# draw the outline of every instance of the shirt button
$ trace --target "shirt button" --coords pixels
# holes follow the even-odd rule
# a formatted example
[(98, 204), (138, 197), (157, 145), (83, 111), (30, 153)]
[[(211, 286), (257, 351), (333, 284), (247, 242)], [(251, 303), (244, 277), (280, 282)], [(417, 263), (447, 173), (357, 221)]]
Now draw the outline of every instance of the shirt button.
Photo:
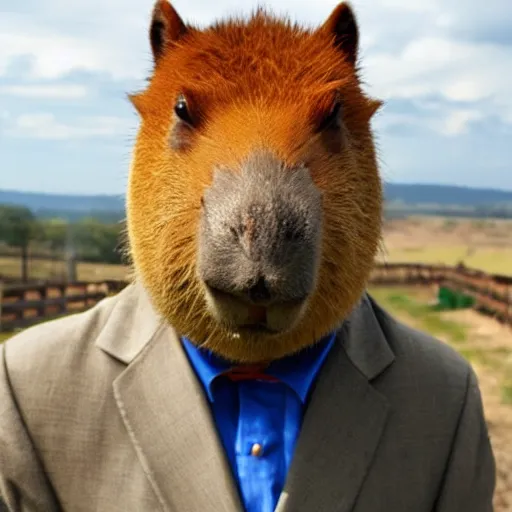
[(263, 449), (262, 445), (258, 443), (256, 443), (252, 445), (251, 450), (251, 455), (257, 457), (261, 456)]

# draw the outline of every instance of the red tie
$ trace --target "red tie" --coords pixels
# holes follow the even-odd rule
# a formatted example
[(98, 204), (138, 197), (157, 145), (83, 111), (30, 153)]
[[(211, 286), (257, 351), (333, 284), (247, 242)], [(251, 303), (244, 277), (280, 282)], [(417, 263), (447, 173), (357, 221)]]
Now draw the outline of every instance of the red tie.
[(228, 378), (232, 381), (253, 380), (265, 380), (271, 382), (279, 382), (279, 379), (265, 373), (264, 372), (266, 365), (239, 365), (241, 366), (236, 366), (221, 374)]

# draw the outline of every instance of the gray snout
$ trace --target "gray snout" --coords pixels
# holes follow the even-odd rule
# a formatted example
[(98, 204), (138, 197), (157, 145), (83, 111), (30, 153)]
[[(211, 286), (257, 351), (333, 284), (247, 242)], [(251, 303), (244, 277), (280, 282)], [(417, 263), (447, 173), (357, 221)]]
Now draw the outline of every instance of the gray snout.
[(215, 169), (212, 185), (204, 192), (199, 235), (198, 260), (198, 274), (216, 300), (224, 300), (228, 297), (250, 304), (270, 305), (303, 303), (314, 290), (320, 257), (322, 218), (321, 193), (314, 183), (306, 167), (287, 168), (270, 153), (255, 153), (237, 170)]

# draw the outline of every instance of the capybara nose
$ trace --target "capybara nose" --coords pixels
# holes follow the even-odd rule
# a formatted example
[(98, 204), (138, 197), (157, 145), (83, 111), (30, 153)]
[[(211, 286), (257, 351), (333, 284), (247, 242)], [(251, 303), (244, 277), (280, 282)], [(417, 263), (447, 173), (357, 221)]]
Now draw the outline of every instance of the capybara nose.
[(248, 288), (247, 293), (248, 297), (250, 301), (256, 304), (272, 300), (273, 296), (264, 278), (260, 278), (256, 284)]
[(247, 303), (264, 306), (303, 301), (314, 291), (320, 259), (322, 223), (322, 193), (316, 185), (308, 168), (302, 165), (288, 167), (271, 153), (254, 153), (236, 170), (223, 168), (214, 170), (212, 184), (204, 190), (199, 235), (197, 268), (199, 276), (214, 294), (214, 298), (232, 300), (226, 294), (233, 296)]
[(272, 289), (270, 285), (264, 277), (260, 277), (256, 283), (249, 283), (245, 286), (235, 286), (228, 282), (210, 281), (205, 282), (214, 293), (226, 295), (232, 295), (254, 304), (268, 304), (278, 297), (278, 293)]
[(296, 215), (295, 211), (287, 205), (282, 203), (278, 198), (266, 204), (252, 203), (241, 216), (241, 220), (237, 220), (237, 225), (232, 230), (235, 235), (236, 241), (249, 260), (256, 262), (265, 259), (283, 260), (297, 250), (297, 246), (305, 237), (307, 219)]

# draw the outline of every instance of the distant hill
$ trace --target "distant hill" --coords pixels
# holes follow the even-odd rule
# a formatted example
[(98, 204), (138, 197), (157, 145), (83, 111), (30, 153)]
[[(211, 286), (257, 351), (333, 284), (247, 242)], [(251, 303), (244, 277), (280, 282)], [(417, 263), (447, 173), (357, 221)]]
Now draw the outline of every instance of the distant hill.
[(480, 188), (472, 188), (460, 186), (417, 184), (408, 184), (386, 183), (384, 187), (386, 200), (391, 202), (398, 201), (411, 205), (426, 204), (468, 206), (485, 206), (501, 204), (512, 204), (512, 191)]
[(69, 211), (85, 212), (98, 211), (119, 211), (124, 209), (124, 196), (106, 195), (76, 195), (52, 194), (12, 191), (9, 190), (0, 190), (0, 204), (8, 203), (26, 206), (35, 212), (42, 210)]
[[(508, 212), (512, 215), (512, 191), (463, 187), (459, 186), (385, 183), (384, 192), (388, 211), (406, 213), (433, 213), (452, 214), (461, 213), (468, 214), (499, 209)], [(113, 221), (121, 220), (124, 216), (125, 199), (123, 195), (72, 195), (33, 193), (5, 190), (0, 190), (0, 204), (13, 204), (27, 206), (37, 215), (41, 217), (62, 217), (72, 221), (88, 216), (92, 216), (106, 220)]]
[(116, 222), (124, 218), (125, 201), (124, 196), (110, 195), (78, 195), (52, 194), (25, 192), (6, 190), (0, 190), (0, 204), (9, 204), (25, 206), (34, 212), (34, 214), (41, 218), (54, 218), (59, 217), (73, 222), (85, 217), (94, 217), (106, 222)]

